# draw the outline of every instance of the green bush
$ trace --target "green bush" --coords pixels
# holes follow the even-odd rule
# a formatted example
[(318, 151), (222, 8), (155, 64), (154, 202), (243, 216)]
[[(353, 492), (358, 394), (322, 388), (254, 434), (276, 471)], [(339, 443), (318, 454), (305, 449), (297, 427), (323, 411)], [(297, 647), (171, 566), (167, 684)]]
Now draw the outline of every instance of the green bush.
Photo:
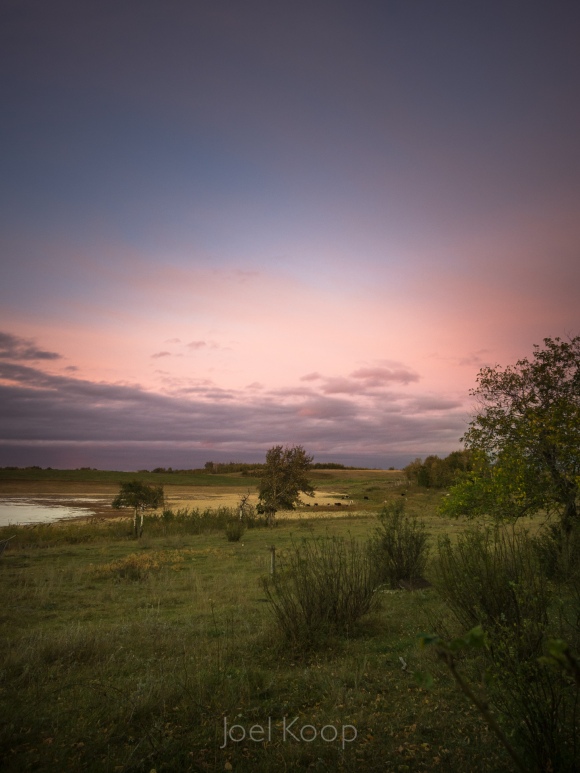
[(459, 537), (454, 546), (447, 536), (439, 540), (439, 559), (436, 567), (435, 584), (461, 626), (470, 629), (479, 624), (494, 635), (503, 633), (519, 640), (519, 647), (529, 654), (540, 653), (543, 627), (547, 624), (550, 596), (547, 579), (540, 569), (538, 558), (532, 541), (526, 533), (499, 527), (492, 529), (472, 528)]
[(242, 519), (238, 518), (231, 518), (227, 523), (225, 529), (225, 533), (228, 541), (232, 542), (236, 542), (240, 540), (243, 535), (245, 531), (245, 525)]
[(427, 562), (429, 550), (428, 539), (424, 524), (404, 514), (404, 501), (400, 500), (385, 506), (379, 516), (379, 524), (369, 545), (369, 550), (378, 584), (387, 584), (392, 588), (399, 588), (402, 580), (412, 582), (423, 577)]
[(373, 607), (375, 600), (375, 578), (368, 550), (352, 539), (328, 537), (293, 544), (289, 552), (280, 559), (281, 568), (271, 576), (263, 579), (264, 588), (273, 610), (279, 629), (285, 638), (293, 644), (304, 647), (315, 644), (320, 638), (332, 633), (347, 633), (357, 621)]
[(576, 526), (567, 535), (559, 524), (549, 524), (541, 530), (533, 540), (533, 544), (542, 570), (548, 578), (561, 582), (575, 581), (580, 573), (580, 527)]

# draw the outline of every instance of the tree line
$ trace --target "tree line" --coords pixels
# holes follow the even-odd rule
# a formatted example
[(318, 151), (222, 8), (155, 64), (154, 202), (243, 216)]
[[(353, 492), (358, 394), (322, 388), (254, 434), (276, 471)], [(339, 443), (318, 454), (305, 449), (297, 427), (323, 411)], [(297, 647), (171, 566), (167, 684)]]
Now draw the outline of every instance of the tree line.
[(424, 487), (433, 488), (448, 488), (456, 483), (462, 474), (470, 472), (473, 468), (473, 456), (470, 450), (461, 450), (450, 453), (445, 459), (435, 455), (428, 455), (424, 460), (417, 458), (403, 469), (408, 481), (413, 484)]

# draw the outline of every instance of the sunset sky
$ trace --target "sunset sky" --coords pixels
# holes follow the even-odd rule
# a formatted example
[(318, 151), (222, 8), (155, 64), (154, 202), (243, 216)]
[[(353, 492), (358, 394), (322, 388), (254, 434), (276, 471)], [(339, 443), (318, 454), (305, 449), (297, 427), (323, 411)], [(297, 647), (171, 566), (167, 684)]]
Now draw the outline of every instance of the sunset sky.
[(109, 468), (196, 467), (209, 460), (261, 460), (273, 444), (302, 444), (318, 460), (382, 467), (402, 465), (414, 457), (455, 451), (474, 407), (469, 392), (482, 365), (511, 364), (547, 337), (580, 335), (580, 3), (564, 1), (332, 0), (4, 0), (0, 7), (0, 257), (0, 465)]

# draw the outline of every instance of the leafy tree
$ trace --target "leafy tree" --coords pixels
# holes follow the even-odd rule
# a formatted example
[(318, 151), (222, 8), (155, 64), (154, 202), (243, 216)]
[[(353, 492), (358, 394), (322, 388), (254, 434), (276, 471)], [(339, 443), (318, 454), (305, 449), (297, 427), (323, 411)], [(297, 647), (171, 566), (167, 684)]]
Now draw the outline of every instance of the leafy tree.
[(482, 368), (478, 377), (478, 387), (470, 392), (479, 402), (479, 412), (472, 420), (462, 440), (473, 453), (474, 469), (452, 490), (442, 509), (445, 514), (491, 515), (499, 519), (513, 519), (542, 510), (558, 514), (564, 531), (568, 534), (578, 518), (578, 497), (580, 481), (580, 336), (567, 340), (545, 338), (543, 348), (535, 345), (532, 360), (524, 359), (503, 369), (499, 366)]
[(133, 529), (134, 536), (139, 539), (142, 535), (144, 516), (144, 512), (149, 509), (156, 509), (163, 504), (164, 498), (163, 486), (152, 486), (145, 484), (138, 480), (134, 480), (121, 485), (119, 494), (115, 497), (112, 503), (112, 508), (119, 509), (125, 507), (129, 507), (134, 510)]
[(313, 457), (306, 454), (305, 450), (302, 446), (286, 447), (279, 445), (272, 448), (267, 452), (265, 465), (260, 475), (258, 512), (265, 513), (271, 526), (277, 510), (292, 509), (300, 502), (300, 494), (304, 493), (313, 497), (314, 489), (307, 477), (307, 473), (311, 467)]

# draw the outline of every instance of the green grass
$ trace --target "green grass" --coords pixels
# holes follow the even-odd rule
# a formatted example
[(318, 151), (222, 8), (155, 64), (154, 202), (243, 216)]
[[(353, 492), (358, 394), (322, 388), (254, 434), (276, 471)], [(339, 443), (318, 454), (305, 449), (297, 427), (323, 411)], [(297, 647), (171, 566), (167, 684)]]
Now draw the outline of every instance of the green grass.
[[(147, 534), (139, 543), (129, 538), (127, 524), (73, 524), (45, 528), (42, 541), (14, 540), (0, 561), (2, 592), (1, 628), (0, 749), (4, 770), (145, 771), (223, 771), (229, 763), (234, 771), (325, 770), (354, 771), (509, 771), (509, 764), (477, 714), (455, 690), (450, 677), (431, 652), (417, 648), (416, 637), (422, 632), (453, 625), (435, 591), (381, 593), (381, 607), (347, 637), (328, 640), (325, 646), (308, 654), (288, 650), (279, 637), (259, 580), (269, 570), (270, 546), (275, 544), (280, 562), (293, 541), (327, 534), (368, 539), (377, 521), (370, 515), (323, 520), (281, 521), (275, 529), (249, 529), (238, 543), (228, 542), (222, 532), (196, 534)], [(284, 716), (315, 727), (354, 725), (358, 739), (345, 747), (318, 739), (310, 743), (282, 737)], [(409, 495), (408, 510), (424, 516), (431, 535), (462, 529), (464, 525), (442, 521), (433, 511), (438, 496), (429, 492)], [(224, 718), (247, 729), (272, 722), (271, 742), (223, 743)], [(431, 693), (416, 686), (413, 671), (430, 670), (437, 686)]]

